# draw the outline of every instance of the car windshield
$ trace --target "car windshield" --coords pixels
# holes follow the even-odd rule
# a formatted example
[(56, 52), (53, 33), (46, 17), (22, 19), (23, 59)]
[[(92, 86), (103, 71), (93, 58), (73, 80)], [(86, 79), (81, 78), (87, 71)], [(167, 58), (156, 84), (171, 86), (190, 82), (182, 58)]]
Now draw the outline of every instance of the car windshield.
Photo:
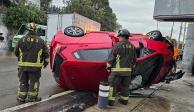
[(25, 27), (25, 25), (22, 25), (19, 30), (17, 34), (18, 35), (23, 35), (27, 34), (28, 31)]
[(111, 49), (95, 49), (93, 50), (80, 50), (74, 53), (75, 58), (80, 59), (78, 60), (83, 60), (98, 61), (106, 61), (106, 58), (107, 60), (109, 53), (110, 55)]

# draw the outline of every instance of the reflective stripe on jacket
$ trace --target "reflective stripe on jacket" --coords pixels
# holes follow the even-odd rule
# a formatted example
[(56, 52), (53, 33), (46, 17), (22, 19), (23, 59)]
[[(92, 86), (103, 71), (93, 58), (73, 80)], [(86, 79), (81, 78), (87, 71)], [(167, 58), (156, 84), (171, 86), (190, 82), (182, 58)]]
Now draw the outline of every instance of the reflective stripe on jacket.
[(130, 74), (132, 70), (134, 64), (135, 66), (136, 60), (136, 53), (135, 48), (132, 44), (127, 41), (123, 42), (118, 42), (112, 50), (111, 54), (110, 54), (108, 59), (107, 62), (107, 67), (111, 69), (112, 72), (117, 72), (121, 73), (121, 72), (126, 75), (130, 75)]

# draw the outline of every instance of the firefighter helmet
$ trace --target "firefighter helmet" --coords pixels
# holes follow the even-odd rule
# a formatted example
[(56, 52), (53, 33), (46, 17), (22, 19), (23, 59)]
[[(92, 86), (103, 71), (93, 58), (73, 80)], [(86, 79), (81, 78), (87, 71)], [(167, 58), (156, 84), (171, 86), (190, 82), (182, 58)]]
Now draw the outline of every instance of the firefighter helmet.
[(36, 25), (33, 21), (32, 23), (27, 24), (26, 27), (27, 30), (34, 32), (37, 30)]
[(130, 32), (126, 29), (121, 29), (123, 30), (119, 30), (117, 36), (118, 37), (126, 37), (124, 38), (129, 39), (130, 35)]

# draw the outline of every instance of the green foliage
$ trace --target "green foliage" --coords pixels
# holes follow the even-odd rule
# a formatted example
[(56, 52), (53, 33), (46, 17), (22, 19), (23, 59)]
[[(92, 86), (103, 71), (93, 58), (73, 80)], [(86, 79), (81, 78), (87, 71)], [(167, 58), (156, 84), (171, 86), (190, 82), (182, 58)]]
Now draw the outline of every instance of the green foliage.
[(117, 23), (117, 19), (115, 13), (114, 13), (109, 5), (109, 1), (107, 0), (72, 0), (72, 4), (69, 6), (65, 8), (66, 12), (75, 12), (87, 17), (96, 21), (100, 23), (101, 23), (101, 30), (106, 31), (115, 31), (122, 26)]
[(66, 10), (62, 10), (64, 9), (58, 7), (54, 5), (50, 7), (49, 6), (48, 13), (66, 13), (64, 11)]
[(46, 16), (43, 12), (36, 8), (31, 6), (25, 5), (25, 1), (23, 0), (22, 0), (18, 3), (20, 4), (14, 5), (9, 7), (6, 12), (5, 15), (4, 19), (3, 19), (5, 24), (9, 27), (14, 28), (18, 28), (22, 25), (20, 24), (25, 24), (30, 22), (34, 22), (38, 24), (46, 24), (46, 20), (47, 20)]
[(5, 6), (0, 6), (0, 13), (4, 13), (7, 9)]
[(49, 6), (52, 0), (40, 0), (40, 6), (42, 11), (47, 12), (48, 12)]

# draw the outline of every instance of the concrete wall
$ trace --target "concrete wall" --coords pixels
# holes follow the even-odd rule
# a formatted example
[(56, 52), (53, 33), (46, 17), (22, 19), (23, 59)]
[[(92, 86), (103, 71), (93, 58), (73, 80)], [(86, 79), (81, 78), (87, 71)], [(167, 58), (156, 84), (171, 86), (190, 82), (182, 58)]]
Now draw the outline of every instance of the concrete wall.
[(194, 21), (194, 0), (155, 0), (154, 18), (154, 19), (166, 21)]
[(186, 72), (191, 73), (192, 69), (192, 67), (194, 60), (194, 24), (189, 24), (188, 27), (187, 35), (185, 43), (183, 58), (183, 67)]
[(51, 40), (53, 37), (57, 32), (58, 31), (62, 31), (62, 33), (67, 26), (72, 26), (72, 22), (73, 14), (48, 14), (47, 23), (47, 35), (48, 41), (52, 41)]
[(78, 26), (82, 28), (85, 32), (96, 31), (100, 31), (101, 27), (101, 24), (84, 16), (80, 15), (76, 13), (74, 13), (73, 20), (73, 24), (74, 26)]

